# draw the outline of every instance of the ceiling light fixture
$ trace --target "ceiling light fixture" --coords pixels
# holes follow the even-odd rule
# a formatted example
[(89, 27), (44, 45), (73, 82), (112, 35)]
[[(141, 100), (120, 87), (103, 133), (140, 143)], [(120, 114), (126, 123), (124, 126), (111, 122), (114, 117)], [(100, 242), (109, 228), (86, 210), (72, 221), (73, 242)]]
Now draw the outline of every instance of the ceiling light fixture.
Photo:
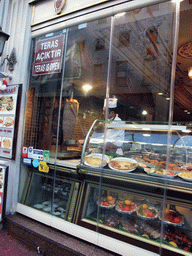
[(86, 92), (90, 91), (92, 88), (92, 86), (88, 84), (86, 84), (82, 86), (83, 90)]
[(189, 78), (191, 78), (192, 80), (192, 68), (191, 66), (188, 70), (188, 74)]
[(149, 113), (145, 110), (143, 110), (142, 113), (142, 115), (147, 115)]

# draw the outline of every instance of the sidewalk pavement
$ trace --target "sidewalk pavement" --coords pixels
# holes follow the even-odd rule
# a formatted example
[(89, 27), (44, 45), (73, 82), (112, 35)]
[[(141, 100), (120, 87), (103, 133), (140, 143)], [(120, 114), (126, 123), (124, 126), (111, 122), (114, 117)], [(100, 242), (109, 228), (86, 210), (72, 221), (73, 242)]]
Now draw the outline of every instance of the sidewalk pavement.
[[(0, 229), (0, 256), (38, 256), (40, 255), (35, 248), (30, 247), (30, 245), (26, 244), (18, 239), (12, 235), (5, 229)], [(23, 240), (25, 239), (24, 237)]]

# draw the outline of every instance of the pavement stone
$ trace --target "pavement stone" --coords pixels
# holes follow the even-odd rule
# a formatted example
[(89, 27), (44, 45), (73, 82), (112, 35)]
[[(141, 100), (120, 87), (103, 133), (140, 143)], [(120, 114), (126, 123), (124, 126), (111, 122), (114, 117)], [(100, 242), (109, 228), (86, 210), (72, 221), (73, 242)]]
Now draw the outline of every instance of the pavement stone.
[(32, 247), (31, 247), (10, 234), (7, 230), (3, 229), (0, 229), (0, 256), (38, 256), (41, 254), (38, 254), (36, 249)]

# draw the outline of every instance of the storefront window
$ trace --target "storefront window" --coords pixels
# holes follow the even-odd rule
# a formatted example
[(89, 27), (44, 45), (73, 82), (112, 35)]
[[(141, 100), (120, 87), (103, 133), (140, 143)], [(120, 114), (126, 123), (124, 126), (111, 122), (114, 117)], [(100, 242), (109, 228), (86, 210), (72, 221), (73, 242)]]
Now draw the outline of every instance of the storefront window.
[[(168, 250), (173, 246), (183, 250), (186, 246), (170, 239), (172, 230), (184, 237), (191, 228), (187, 221), (184, 227), (184, 213), (190, 211), (190, 201), (180, 202), (190, 187), (177, 174), (191, 162), (191, 137), (185, 134), (192, 129), (187, 125), (172, 121), (171, 116), (173, 98), (171, 80), (175, 18), (175, 4), (166, 2), (87, 22), (33, 39), (33, 60), (31, 66), (31, 75), (27, 99), (23, 145), (28, 148), (28, 158), (32, 157), (31, 164), (22, 163), (20, 194), (19, 202), (29, 207), (98, 232), (134, 244), (158, 253), (161, 246)], [(171, 133), (169, 125), (173, 125)], [(177, 200), (173, 197), (177, 192)], [(174, 121), (179, 121), (176, 116)]]

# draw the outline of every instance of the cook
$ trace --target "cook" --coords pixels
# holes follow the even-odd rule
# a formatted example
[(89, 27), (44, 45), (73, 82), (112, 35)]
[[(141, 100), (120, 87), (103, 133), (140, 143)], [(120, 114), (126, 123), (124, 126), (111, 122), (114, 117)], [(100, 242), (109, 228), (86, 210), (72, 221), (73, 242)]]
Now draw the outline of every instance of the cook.
[[(116, 153), (120, 155), (122, 155), (124, 154), (123, 147), (124, 138), (125, 134), (124, 130), (118, 129), (107, 129), (106, 134), (106, 152), (111, 152)], [(117, 99), (115, 98), (109, 98), (108, 103), (108, 107), (107, 112), (108, 110), (108, 120), (114, 121), (114, 124), (119, 122), (122, 119), (118, 116), (117, 111)], [(105, 118), (106, 112), (106, 100), (105, 99), (103, 110), (103, 114)], [(104, 138), (104, 135), (102, 135), (102, 138)]]

